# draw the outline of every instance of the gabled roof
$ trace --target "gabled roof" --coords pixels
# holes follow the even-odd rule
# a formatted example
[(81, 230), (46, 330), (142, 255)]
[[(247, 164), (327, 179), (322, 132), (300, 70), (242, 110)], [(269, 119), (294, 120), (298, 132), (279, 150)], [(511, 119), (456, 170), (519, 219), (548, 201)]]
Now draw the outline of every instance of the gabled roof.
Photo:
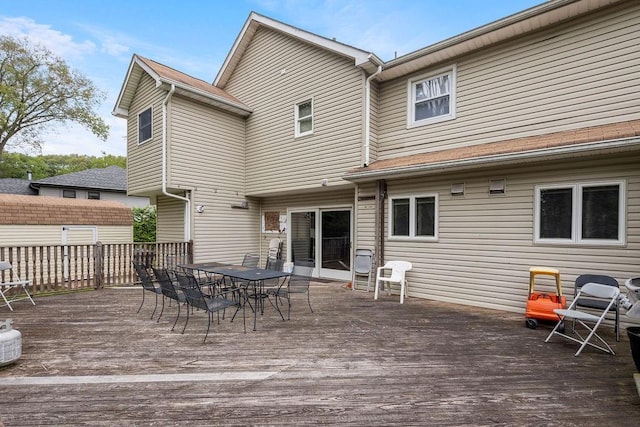
[(285, 34), (302, 41), (330, 51), (334, 53), (354, 60), (354, 65), (360, 67), (371, 73), (375, 72), (382, 61), (374, 54), (331, 39), (320, 36), (267, 17), (251, 12), (241, 31), (235, 41), (220, 70), (214, 82), (215, 86), (224, 88), (237, 65), (251, 41), (258, 28), (265, 27)]
[(536, 162), (571, 156), (593, 155), (605, 152), (632, 150), (640, 150), (640, 119), (616, 123), (506, 140), (457, 148), (433, 151), (410, 155), (376, 161), (365, 167), (358, 168), (347, 173), (343, 179), (354, 182), (362, 182), (385, 178), (397, 178), (477, 167), (492, 166), (528, 162)]
[(77, 172), (55, 176), (31, 182), (33, 187), (62, 187), (91, 189), (108, 190), (118, 192), (126, 192), (127, 188), (127, 179), (126, 170), (118, 166), (110, 166), (106, 168), (101, 168), (89, 169)]
[(37, 195), (37, 191), (30, 187), (31, 181), (26, 179), (10, 178), (0, 179), (0, 193), (5, 194), (35, 195)]
[(219, 88), (203, 80), (193, 77), (150, 59), (134, 54), (125, 79), (112, 114), (118, 117), (125, 118), (129, 115), (129, 108), (134, 97), (142, 75), (146, 73), (154, 79), (158, 88), (169, 90), (172, 85), (176, 88), (174, 93), (187, 97), (245, 116), (249, 115), (252, 110), (236, 98)]

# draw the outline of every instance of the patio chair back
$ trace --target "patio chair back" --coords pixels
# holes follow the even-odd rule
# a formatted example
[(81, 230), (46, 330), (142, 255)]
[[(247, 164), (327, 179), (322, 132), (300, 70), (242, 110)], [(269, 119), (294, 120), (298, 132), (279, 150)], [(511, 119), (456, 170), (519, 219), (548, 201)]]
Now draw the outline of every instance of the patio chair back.
[(259, 258), (259, 256), (254, 254), (245, 254), (242, 262), (242, 266), (254, 268), (258, 266)]
[(352, 289), (357, 289), (359, 279), (366, 275), (367, 291), (371, 290), (370, 289), (370, 285), (372, 268), (373, 258), (373, 251), (369, 249), (356, 249), (355, 254), (353, 274), (352, 285)]
[[(31, 284), (31, 280), (22, 280), (13, 267), (12, 264), (6, 261), (0, 261), (0, 296), (4, 302), (1, 306), (8, 306), (11, 312), (13, 309), (10, 302), (28, 299), (35, 305), (35, 303), (30, 294), (28, 288)], [(21, 290), (24, 295), (21, 296)]]

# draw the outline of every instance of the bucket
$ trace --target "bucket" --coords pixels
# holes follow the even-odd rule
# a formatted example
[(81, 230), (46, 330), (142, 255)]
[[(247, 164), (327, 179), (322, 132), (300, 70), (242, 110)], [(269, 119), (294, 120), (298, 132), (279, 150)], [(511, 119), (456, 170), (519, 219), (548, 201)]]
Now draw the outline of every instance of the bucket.
[(630, 343), (631, 351), (634, 362), (637, 369), (640, 373), (640, 327), (627, 327), (627, 333)]

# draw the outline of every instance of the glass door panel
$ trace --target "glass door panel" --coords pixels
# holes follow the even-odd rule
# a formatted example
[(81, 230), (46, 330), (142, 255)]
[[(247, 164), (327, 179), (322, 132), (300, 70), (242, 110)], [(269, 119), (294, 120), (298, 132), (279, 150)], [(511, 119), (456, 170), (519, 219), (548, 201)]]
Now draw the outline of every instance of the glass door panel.
[(306, 212), (292, 212), (289, 228), (291, 251), (291, 260), (295, 265), (294, 273), (308, 276), (312, 276), (316, 265), (316, 211), (308, 211)]
[(320, 256), (321, 262), (320, 276), (347, 280), (351, 277), (350, 273), (351, 267), (351, 210), (323, 210), (320, 212), (321, 218), (321, 252)]

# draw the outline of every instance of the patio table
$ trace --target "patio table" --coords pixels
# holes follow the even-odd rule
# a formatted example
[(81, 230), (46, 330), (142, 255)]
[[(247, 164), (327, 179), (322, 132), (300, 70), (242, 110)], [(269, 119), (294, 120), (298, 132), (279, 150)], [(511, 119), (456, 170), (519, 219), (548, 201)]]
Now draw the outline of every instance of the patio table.
[[(247, 284), (241, 287), (244, 295), (242, 305), (246, 304), (250, 299), (254, 299), (254, 325), (253, 330), (256, 331), (258, 304), (262, 304), (262, 300), (267, 297), (264, 287), (264, 280), (274, 279), (289, 278), (291, 273), (282, 271), (270, 270), (259, 268), (254, 268), (225, 264), (216, 266), (212, 265), (202, 266), (198, 268), (201, 271), (225, 276), (237, 281), (241, 281)], [(239, 306), (236, 313), (240, 308)]]

